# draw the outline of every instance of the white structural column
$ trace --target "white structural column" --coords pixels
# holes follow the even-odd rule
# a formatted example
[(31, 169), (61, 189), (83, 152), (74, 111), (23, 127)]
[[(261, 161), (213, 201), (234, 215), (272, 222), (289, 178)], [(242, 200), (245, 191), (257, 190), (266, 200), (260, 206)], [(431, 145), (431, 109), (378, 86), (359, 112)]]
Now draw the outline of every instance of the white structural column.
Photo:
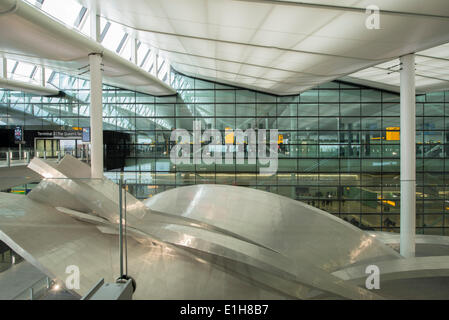
[(154, 53), (154, 63), (155, 71), (155, 75), (158, 79), (158, 55), (156, 51)]
[(90, 13), (89, 17), (90, 21), (90, 30), (91, 38), (98, 42), (100, 42), (101, 29), (100, 24), (100, 18), (97, 14), (97, 10), (95, 6), (95, 1), (90, 9)]
[(45, 71), (45, 67), (43, 66), (41, 66), (41, 84), (44, 88), (46, 85), (46, 84), (45, 77), (46, 79)]
[(134, 38), (132, 38), (130, 39), (131, 43), (131, 61), (135, 64), (137, 65), (138, 63), (138, 40)]
[(90, 95), (91, 99), (90, 108), (90, 122), (91, 144), (91, 178), (103, 178), (103, 133), (102, 110), (102, 78), (101, 69), (102, 55), (97, 53), (93, 53), (89, 55), (90, 73)]
[(0, 58), (0, 67), (1, 77), (4, 77), (2, 78), (7, 79), (7, 59), (5, 58)]
[(400, 58), (401, 63), (400, 80), (400, 163), (401, 198), (400, 205), (400, 254), (407, 258), (414, 257), (415, 253), (416, 215), (416, 140), (415, 113), (416, 115), (415, 98), (415, 57), (413, 53)]

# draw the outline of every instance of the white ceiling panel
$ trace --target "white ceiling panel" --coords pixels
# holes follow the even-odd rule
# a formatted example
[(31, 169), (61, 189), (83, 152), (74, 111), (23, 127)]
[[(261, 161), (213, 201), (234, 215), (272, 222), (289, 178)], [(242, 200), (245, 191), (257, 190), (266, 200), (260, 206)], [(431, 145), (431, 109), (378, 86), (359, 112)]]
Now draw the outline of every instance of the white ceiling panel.
[[(292, 1), (234, 0), (133, 0), (131, 4), (117, 0), (77, 0), (87, 7), (95, 2), (101, 15), (132, 30), (138, 30), (139, 40), (148, 43), (166, 53), (169, 60), (181, 72), (218, 81), (234, 81), (234, 85), (247, 86), (252, 81), (251, 87), (258, 86), (260, 90), (267, 88), (266, 79), (280, 83), (271, 83), (270, 92), (278, 94), (295, 94), (299, 88), (304, 88), (354, 73), (406, 54), (428, 49), (449, 42), (449, 4), (447, 0), (378, 0), (363, 1), (337, 0)], [(373, 30), (365, 27), (367, 5), (377, 5), (381, 10), (379, 30)], [(194, 67), (193, 62), (202, 63), (204, 59), (217, 60), (214, 65), (210, 61)], [(372, 77), (391, 79), (381, 73)], [(191, 55), (204, 57), (192, 60)]]
[[(449, 2), (445, 0), (312, 0), (307, 1), (279, 0), (272, 1), (256, 0), (142, 0), (126, 1), (112, 0), (76, 0), (88, 9), (94, 6), (102, 17), (120, 25), (122, 29), (135, 36), (142, 42), (159, 51), (178, 71), (198, 77), (283, 95), (292, 94), (320, 83), (350, 75), (350, 79), (374, 83), (382, 81), (385, 86), (397, 86), (398, 70), (384, 63), (406, 54), (418, 52), (417, 60), (417, 74), (420, 78), (421, 89), (441, 86), (447, 79), (443, 71), (448, 66), (444, 60), (449, 58), (448, 48), (444, 46), (449, 40)], [(47, 60), (68, 61), (78, 63), (85, 60), (85, 52), (78, 46), (61, 45), (61, 41), (42, 29), (30, 27), (30, 31), (18, 38), (3, 31), (1, 41), (4, 48), (15, 46), (8, 54), (31, 54), (35, 59), (43, 57)], [(364, 25), (367, 19), (366, 8), (370, 4), (380, 8), (380, 29), (369, 29)], [(9, 23), (13, 28), (25, 25), (30, 22), (18, 19)], [(48, 53), (44, 55), (41, 48), (43, 37), (48, 44)], [(123, 75), (122, 80), (134, 81)], [(0, 21), (7, 19), (7, 15), (0, 17)], [(62, 17), (68, 14), (61, 12)]]
[[(421, 93), (426, 92), (445, 89), (449, 88), (449, 43), (426, 50), (416, 52), (415, 56), (416, 74), (416, 90)], [(357, 83), (369, 81), (371, 86), (382, 88), (383, 85), (389, 85), (395, 91), (399, 91), (400, 81), (400, 76), (399, 71), (400, 67), (400, 63), (398, 59), (394, 59), (385, 63), (380, 64), (370, 68), (351, 74), (348, 80)]]
[[(195, 0), (189, 1), (180, 1), (176, 0), (171, 2), (173, 6), (173, 10), (175, 10), (180, 2), (186, 3), (196, 9), (199, 5), (208, 6), (208, 16), (204, 18), (203, 22), (220, 26), (226, 26), (241, 29), (248, 29), (257, 30), (264, 22), (266, 18), (270, 13), (273, 7), (272, 5), (267, 5), (259, 3), (255, 3), (234, 1), (225, 1), (221, 0), (215, 1), (205, 0), (199, 1)], [(188, 18), (184, 16), (183, 19)]]
[(338, 0), (314, 0), (310, 1), (296, 0), (281, 0), (276, 2), (279, 3), (283, 2), (288, 4), (289, 2), (316, 5), (325, 5), (339, 7), (344, 7), (364, 9), (370, 5), (376, 5), (381, 10), (386, 12), (391, 11), (396, 12), (411, 13), (433, 15), (449, 15), (449, 8), (444, 6), (448, 2), (445, 0), (435, 0), (431, 1), (431, 6), (429, 1), (415, 0)]

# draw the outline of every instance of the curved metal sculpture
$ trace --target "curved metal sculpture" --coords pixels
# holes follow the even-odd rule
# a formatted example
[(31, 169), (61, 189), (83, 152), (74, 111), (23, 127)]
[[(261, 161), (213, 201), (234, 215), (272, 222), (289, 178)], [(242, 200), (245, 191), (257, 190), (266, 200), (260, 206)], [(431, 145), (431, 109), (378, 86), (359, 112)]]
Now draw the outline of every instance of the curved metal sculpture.
[[(323, 298), (380, 299), (384, 297), (364, 288), (359, 282), (347, 281), (341, 271), (352, 267), (402, 259), (398, 253), (372, 236), (346, 222), (318, 209), (282, 196), (248, 188), (219, 185), (195, 185), (168, 190), (142, 202), (127, 194), (126, 210), (127, 214), (128, 256), (129, 273), (139, 284), (133, 297), (143, 299), (155, 298), (162, 299), (292, 299)], [(0, 209), (0, 238), (47, 274), (63, 281), (67, 276), (64, 271), (68, 265), (78, 265), (81, 275), (80, 288), (74, 290), (82, 296), (100, 277), (114, 279), (118, 273), (118, 267), (116, 235), (119, 221), (118, 186), (108, 179), (90, 179), (88, 166), (67, 155), (57, 166), (34, 158), (29, 167), (46, 178), (26, 197), (0, 193), (1, 202), (8, 204)]]

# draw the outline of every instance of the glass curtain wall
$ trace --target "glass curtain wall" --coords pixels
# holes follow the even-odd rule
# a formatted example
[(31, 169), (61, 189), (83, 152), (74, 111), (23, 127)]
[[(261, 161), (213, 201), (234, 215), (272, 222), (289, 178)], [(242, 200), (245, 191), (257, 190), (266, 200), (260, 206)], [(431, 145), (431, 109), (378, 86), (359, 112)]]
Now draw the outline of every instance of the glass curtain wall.
[[(135, 92), (104, 86), (104, 129), (128, 134), (131, 139), (118, 141), (104, 156), (112, 158), (119, 154), (113, 150), (126, 150), (126, 164), (123, 170), (131, 192), (139, 199), (145, 199), (168, 189), (185, 185), (211, 183), (243, 186), (275, 193), (301, 201), (329, 212), (364, 229), (391, 231), (399, 231), (400, 187), (399, 94), (338, 82), (331, 82), (294, 96), (277, 96), (193, 78), (172, 72), (170, 80), (178, 95), (163, 97), (155, 97)], [(417, 205), (417, 233), (449, 235), (449, 188), (449, 91), (418, 95), (416, 99)], [(192, 131), (194, 119), (202, 123), (202, 129), (218, 129), (225, 141), (227, 137), (226, 129), (279, 129), (278, 146), (279, 156), (277, 173), (272, 175), (260, 174), (260, 163), (226, 164), (184, 164), (175, 166), (170, 160), (170, 151), (174, 144), (169, 138), (174, 128)], [(20, 124), (26, 129), (51, 129), (58, 130), (89, 126), (89, 82), (62, 74), (55, 74), (51, 82), (66, 93), (66, 97), (54, 98), (31, 97), (25, 94), (11, 91), (0, 91), (0, 128), (11, 128)], [(119, 170), (105, 173), (112, 179), (117, 179), (120, 174)], [(208, 143), (203, 141), (202, 148)]]

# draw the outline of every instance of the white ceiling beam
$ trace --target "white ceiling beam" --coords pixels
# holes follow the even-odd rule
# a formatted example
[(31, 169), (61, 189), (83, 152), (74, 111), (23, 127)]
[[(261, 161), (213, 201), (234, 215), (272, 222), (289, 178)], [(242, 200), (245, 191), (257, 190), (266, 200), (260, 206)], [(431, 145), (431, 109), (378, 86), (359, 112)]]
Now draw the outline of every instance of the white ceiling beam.
[(10, 79), (0, 78), (0, 87), (6, 89), (25, 92), (42, 96), (52, 96), (57, 95), (59, 94), (59, 90), (41, 86)]

